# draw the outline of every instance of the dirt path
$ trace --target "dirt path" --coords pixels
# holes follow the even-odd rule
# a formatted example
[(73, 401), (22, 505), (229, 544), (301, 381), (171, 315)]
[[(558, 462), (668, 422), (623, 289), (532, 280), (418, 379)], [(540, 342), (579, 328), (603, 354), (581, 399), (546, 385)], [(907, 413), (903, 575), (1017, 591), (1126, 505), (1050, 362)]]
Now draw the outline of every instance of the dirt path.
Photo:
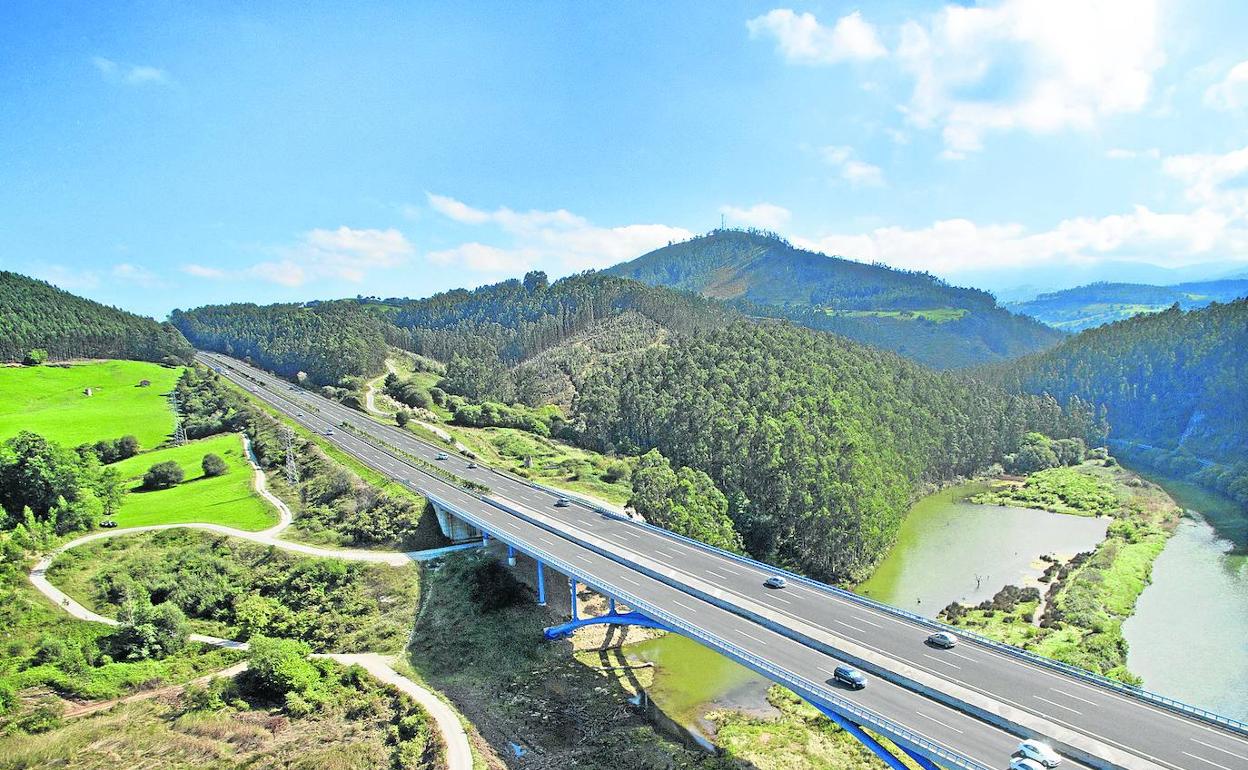
[[(396, 552), (317, 548), (278, 539), (276, 535), (292, 523), (293, 515), (288, 506), (267, 489), (267, 480), (256, 461), (249, 442), (244, 438), (247, 455), (256, 473), (254, 482), (257, 493), (279, 509), (279, 524), (260, 532), (251, 532), (213, 524), (174, 524), (104, 530), (71, 540), (38, 560), (29, 574), (30, 582), (52, 602), (74, 618), (117, 627), (119, 621), (95, 613), (56, 587), (47, 579), (46, 572), (57, 555), (72, 548), (101, 539), (163, 529), (190, 528), (216, 532), (287, 550), (323, 557), (384, 563), (399, 566), (413, 564), (413, 554)], [(323, 656), (348, 665), (359, 664), (380, 681), (394, 686), (414, 699), (429, 712), (446, 746), (446, 770), (472, 770), (472, 755), (467, 736), (456, 712), (434, 694), (396, 671), (390, 665), (391, 658), (375, 653), (333, 654)], [(118, 703), (155, 697), (164, 693), (180, 692), (186, 684), (139, 693), (104, 703), (86, 705), (68, 715), (79, 716), (107, 709)], [(189, 640), (232, 649), (247, 650), (246, 642), (192, 633)], [(218, 676), (235, 675), (246, 668), (244, 663), (193, 681), (203, 682)]]

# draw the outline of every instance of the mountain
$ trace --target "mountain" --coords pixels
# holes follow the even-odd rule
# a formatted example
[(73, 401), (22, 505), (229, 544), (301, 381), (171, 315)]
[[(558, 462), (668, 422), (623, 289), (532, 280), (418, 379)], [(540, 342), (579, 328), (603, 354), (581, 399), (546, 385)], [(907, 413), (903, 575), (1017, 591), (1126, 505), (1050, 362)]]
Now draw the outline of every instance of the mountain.
[(997, 305), (991, 294), (975, 289), (954, 287), (927, 273), (903, 271), (876, 264), (863, 263), (799, 249), (772, 233), (721, 229), (691, 240), (669, 245), (608, 269), (607, 273), (721, 299), (751, 315), (785, 318), (815, 329), (832, 331), (870, 345), (890, 349), (934, 368), (960, 368), (1037, 352), (1057, 343), (1064, 335), (1027, 317), (1015, 315)]
[(1216, 303), (1186, 312), (1176, 306), (1158, 313), (1141, 315), (1084, 331), (1043, 354), (991, 367), (984, 374), (1010, 389), (1035, 394), (1051, 394), (1061, 403), (1073, 396), (1103, 406), (1112, 429), (1111, 438), (1118, 454), (1174, 475), (1184, 476), (1248, 503), (1248, 393), (1248, 298), (1225, 304)]
[(1155, 313), (1176, 304), (1185, 310), (1203, 307), (1213, 302), (1228, 302), (1248, 295), (1248, 277), (1160, 286), (1126, 283), (1095, 283), (1071, 289), (1040, 295), (1029, 301), (1006, 303), (1005, 307), (1015, 312), (1027, 315), (1059, 329), (1075, 332), (1127, 318), (1142, 313)]
[(45, 282), (10, 272), (0, 271), (0, 361), (21, 361), (33, 349), (44, 349), (51, 360), (82, 358), (114, 358), (163, 362), (188, 361), (194, 351), (185, 338), (172, 326), (70, 294)]

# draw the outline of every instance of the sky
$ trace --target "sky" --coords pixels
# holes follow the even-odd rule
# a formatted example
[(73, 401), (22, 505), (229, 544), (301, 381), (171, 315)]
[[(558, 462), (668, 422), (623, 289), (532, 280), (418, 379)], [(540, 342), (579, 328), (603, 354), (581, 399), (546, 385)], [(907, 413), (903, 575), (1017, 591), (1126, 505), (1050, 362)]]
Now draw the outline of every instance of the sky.
[(10, 0), (0, 5), (0, 268), (33, 275), (85, 296), (149, 315), (221, 301), (281, 302), (362, 295), (415, 297), (544, 270), (553, 277), (607, 266), (727, 223), (778, 231), (799, 246), (863, 261), (877, 261), (995, 290), (1002, 298), (1104, 278), (1166, 281), (1248, 272), (1248, 4), (1234, 0), (1003, 0), (970, 4), (886, 0), (874, 2), (406, 3), (68, 3)]

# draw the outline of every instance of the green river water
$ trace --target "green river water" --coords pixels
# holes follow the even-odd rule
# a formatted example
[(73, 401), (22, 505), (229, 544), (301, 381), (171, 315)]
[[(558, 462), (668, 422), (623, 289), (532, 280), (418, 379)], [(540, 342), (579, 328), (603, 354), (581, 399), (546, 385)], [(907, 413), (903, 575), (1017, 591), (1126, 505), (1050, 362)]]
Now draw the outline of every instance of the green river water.
[[(1154, 477), (1190, 512), (1155, 564), (1153, 582), (1140, 598), (1136, 614), (1123, 627), (1131, 648), (1128, 667), (1145, 678), (1146, 687), (1238, 719), (1248, 719), (1248, 518), (1232, 503), (1183, 483)], [(978, 603), (1009, 583), (1027, 584), (1042, 573), (1041, 554), (1071, 554), (1092, 548), (1104, 537), (1107, 521), (1012, 507), (974, 505), (964, 501), (983, 486), (971, 483), (942, 491), (918, 501), (909, 512), (895, 545), (873, 576), (857, 589), (871, 598), (933, 617), (949, 602)], [(654, 663), (656, 676), (648, 695), (666, 714), (704, 740), (715, 732), (706, 714), (720, 707), (759, 713), (770, 712), (765, 699), (767, 680), (680, 635), (672, 634), (625, 648), (630, 661)]]

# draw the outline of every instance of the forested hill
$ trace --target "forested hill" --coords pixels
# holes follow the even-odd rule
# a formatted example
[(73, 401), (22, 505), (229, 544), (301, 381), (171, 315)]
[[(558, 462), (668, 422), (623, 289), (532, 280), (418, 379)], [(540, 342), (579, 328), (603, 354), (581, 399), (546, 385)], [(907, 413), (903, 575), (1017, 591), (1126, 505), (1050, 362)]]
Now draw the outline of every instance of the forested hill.
[(263, 306), (247, 303), (206, 306), (187, 311), (174, 310), (170, 320), (196, 347), (250, 359), (260, 365), (288, 378), (303, 372), (316, 384), (337, 384), (345, 377), (374, 374), (382, 370), (386, 349), (384, 321), (362, 309), (356, 301), (343, 300), (310, 305), (282, 304)]
[(1120, 320), (1142, 313), (1159, 312), (1177, 303), (1181, 309), (1188, 310), (1207, 306), (1213, 302), (1227, 302), (1248, 296), (1248, 277), (1162, 286), (1125, 283), (1095, 283), (1066, 290), (1043, 294), (1029, 301), (1007, 303), (1007, 309), (1033, 317), (1051, 326), (1070, 332), (1075, 332)]
[(1044, 354), (988, 369), (989, 376), (1008, 387), (1030, 393), (1049, 393), (1061, 400), (1073, 395), (1105, 406), (1115, 447), (1120, 455), (1149, 464), (1165, 472), (1186, 476), (1248, 504), (1248, 359), (1248, 303), (1248, 299), (1188, 311), (1175, 306), (1160, 313), (1145, 315), (1084, 331)]
[(0, 361), (21, 361), (36, 349), (45, 351), (50, 360), (81, 358), (114, 358), (166, 362), (187, 362), (194, 351), (185, 338), (170, 325), (81, 298), (41, 281), (10, 272), (0, 271)]
[(1013, 314), (999, 306), (990, 294), (976, 289), (954, 287), (929, 274), (897, 270), (882, 265), (857, 262), (795, 248), (777, 235), (762, 232), (721, 229), (691, 240), (657, 249), (632, 261), (609, 268), (607, 272), (652, 284), (680, 288), (727, 301), (751, 314), (784, 317), (815, 329), (832, 331), (875, 346), (893, 350), (935, 368), (954, 368), (1011, 358), (1044, 350), (1064, 335), (1028, 317)]

